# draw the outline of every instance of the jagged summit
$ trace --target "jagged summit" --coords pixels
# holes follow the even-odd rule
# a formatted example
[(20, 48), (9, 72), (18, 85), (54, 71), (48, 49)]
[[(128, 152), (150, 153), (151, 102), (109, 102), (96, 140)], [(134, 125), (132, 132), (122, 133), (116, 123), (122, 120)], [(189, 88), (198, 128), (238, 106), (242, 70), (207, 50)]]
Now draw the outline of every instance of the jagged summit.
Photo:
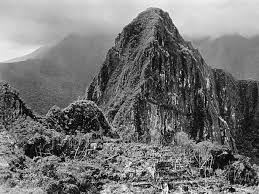
[[(191, 138), (197, 141), (210, 140), (229, 146), (234, 150), (242, 148), (241, 134), (249, 134), (250, 139), (256, 131), (252, 125), (246, 123), (259, 123), (255, 121), (258, 114), (258, 82), (249, 83), (237, 81), (231, 76), (223, 72), (211, 69), (205, 62), (199, 52), (183, 39), (167, 13), (157, 8), (151, 8), (141, 13), (128, 25), (122, 31), (116, 39), (115, 46), (110, 49), (99, 73), (93, 80), (87, 90), (87, 99), (94, 101), (103, 109), (107, 117), (123, 138), (141, 142), (169, 144), (173, 141), (175, 133), (179, 131), (186, 131)], [(250, 99), (251, 103), (247, 103), (247, 99)], [(255, 140), (259, 136), (254, 134)]]
[(154, 27), (158, 27), (159, 26), (155, 26), (163, 23), (161, 22), (166, 22), (163, 24), (167, 24), (167, 27), (172, 26), (175, 28), (171, 19), (168, 13), (159, 8), (149, 8), (139, 14), (138, 15), (134, 20), (133, 18), (133, 22), (140, 22), (144, 23), (148, 26)]
[(166, 34), (170, 36), (175, 39), (175, 41), (181, 42), (183, 43), (184, 42), (177, 29), (173, 23), (168, 13), (158, 8), (150, 8), (140, 13), (130, 24), (126, 26), (116, 39), (116, 47), (123, 47), (123, 48), (129, 43), (132, 45), (140, 44), (141, 45), (147, 44), (151, 43), (155, 41), (159, 41), (162, 44), (163, 39), (167, 37), (162, 37)]

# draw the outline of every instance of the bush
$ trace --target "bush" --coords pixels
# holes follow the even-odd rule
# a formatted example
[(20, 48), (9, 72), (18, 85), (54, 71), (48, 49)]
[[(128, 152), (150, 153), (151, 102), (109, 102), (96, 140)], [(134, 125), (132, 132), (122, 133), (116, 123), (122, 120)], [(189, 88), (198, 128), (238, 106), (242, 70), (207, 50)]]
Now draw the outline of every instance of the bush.
[(23, 122), (19, 122), (14, 126), (10, 132), (14, 138), (18, 147), (22, 149), (25, 155), (31, 158), (38, 156), (45, 156), (45, 155), (50, 153), (50, 147), (52, 138), (57, 136), (58, 133), (54, 130), (48, 129), (43, 125), (37, 122), (30, 120), (26, 120)]
[(183, 146), (190, 145), (195, 142), (191, 140), (190, 141), (188, 134), (182, 131), (181, 132), (177, 132), (175, 135), (174, 141), (177, 146)]
[(45, 188), (45, 189), (47, 193), (47, 194), (51, 194), (55, 193), (60, 194), (62, 191), (62, 185), (58, 182), (60, 181), (53, 181), (49, 183)]
[(72, 135), (66, 135), (51, 129), (46, 128), (46, 127), (39, 123), (34, 121), (28, 121), (19, 123), (15, 125), (11, 132), (13, 135), (17, 146), (22, 149), (23, 153), (28, 157), (33, 158), (39, 156), (43, 157), (52, 155), (68, 157), (73, 159), (77, 158), (81, 158), (87, 155), (87, 150), (90, 146), (91, 142), (101, 142), (102, 137), (95, 133), (90, 133), (84, 134), (86, 133), (77, 132)]
[(232, 184), (237, 184), (253, 186), (254, 185), (258, 185), (259, 183), (259, 178), (256, 171), (251, 165), (248, 160), (248, 158), (242, 158), (241, 160), (237, 161), (236, 161), (230, 165), (228, 167), (226, 171), (226, 177), (230, 182)]
[(52, 178), (57, 178), (57, 168), (59, 161), (60, 163), (60, 158), (53, 156), (49, 156), (51, 157), (47, 157), (43, 158), (40, 162), (38, 162), (40, 169), (40, 170), (44, 177), (45, 176)]
[(79, 187), (78, 189), (77, 185), (71, 184), (66, 184), (63, 189), (62, 193), (67, 194), (80, 194)]
[(223, 146), (215, 146), (211, 151), (212, 156), (213, 158), (213, 162), (212, 166), (213, 170), (220, 169), (222, 170), (226, 168), (225, 167), (232, 163), (232, 162), (237, 160), (234, 155), (232, 151), (228, 148)]
[(11, 160), (10, 159), (9, 166), (10, 170), (14, 172), (16, 172), (18, 170), (22, 170), (26, 168), (27, 167), (26, 164), (26, 157), (22, 155), (19, 155), (17, 156)]
[(192, 140), (190, 140), (188, 134), (182, 131), (183, 132), (177, 132), (175, 135), (174, 141), (177, 146), (179, 146), (183, 147), (186, 155), (190, 155), (192, 159), (193, 163), (192, 164), (202, 170), (201, 171), (201, 172), (204, 176), (204, 171), (210, 170), (208, 171), (214, 171), (217, 169), (223, 169), (233, 161), (235, 160), (234, 156), (232, 152), (229, 148), (226, 147), (210, 141), (204, 141), (197, 143), (196, 143)]
[(216, 143), (213, 143), (209, 141), (203, 141), (196, 144), (192, 144), (192, 152), (192, 165), (198, 167), (201, 176), (204, 177), (211, 176), (218, 169), (224, 170), (231, 163), (236, 160), (230, 148), (220, 145)]
[(211, 143), (213, 142), (207, 141), (203, 141), (194, 145), (193, 150), (194, 152), (193, 157), (194, 155), (194, 160), (198, 167), (201, 168), (205, 166), (210, 166), (211, 168), (213, 160), (213, 155), (212, 157), (211, 151), (218, 145)]

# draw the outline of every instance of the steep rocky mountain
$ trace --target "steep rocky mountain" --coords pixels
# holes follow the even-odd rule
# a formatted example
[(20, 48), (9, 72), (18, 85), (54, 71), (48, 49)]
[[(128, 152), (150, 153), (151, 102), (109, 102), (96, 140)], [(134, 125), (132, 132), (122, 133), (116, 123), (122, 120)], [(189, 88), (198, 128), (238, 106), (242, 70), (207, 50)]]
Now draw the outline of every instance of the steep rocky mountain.
[(18, 92), (7, 83), (5, 82), (0, 82), (0, 125), (1, 129), (2, 127), (6, 128), (10, 126), (11, 124), (20, 119), (24, 119), (28, 118), (35, 119), (36, 117), (32, 111), (32, 110), (28, 108), (24, 102), (20, 97)]
[(225, 35), (215, 39), (207, 38), (195, 39), (191, 39), (195, 47), (197, 47), (201, 53), (207, 63), (213, 67), (218, 68), (225, 69), (237, 78), (240, 79), (250, 79), (259, 80), (259, 36), (251, 37), (245, 37), (238, 35)]
[(258, 157), (259, 139), (259, 134), (257, 129), (258, 121), (258, 81), (238, 81), (229, 74), (221, 70), (213, 69), (208, 66), (198, 51), (188, 42), (183, 39), (167, 13), (157, 8), (151, 8), (141, 13), (128, 25), (122, 31), (115, 40), (115, 45), (109, 50), (99, 73), (93, 80), (86, 92), (86, 98), (95, 101), (103, 110), (110, 121), (124, 139), (148, 143), (170, 144), (174, 139), (174, 134), (179, 131), (185, 131), (194, 139), (199, 142), (208, 139), (229, 146), (234, 150), (244, 151), (244, 149), (252, 155)]
[(12, 60), (16, 62), (1, 63), (0, 66), (1, 79), (5, 80), (20, 91), (21, 95), (25, 102), (37, 112), (43, 114), (47, 113), (48, 109), (54, 105), (65, 107), (74, 100), (83, 95), (85, 88), (90, 82), (93, 76), (98, 69), (106, 50), (111, 44), (109, 35), (88, 37), (90, 36), (71, 35), (54, 45), (44, 47), (27, 56)]

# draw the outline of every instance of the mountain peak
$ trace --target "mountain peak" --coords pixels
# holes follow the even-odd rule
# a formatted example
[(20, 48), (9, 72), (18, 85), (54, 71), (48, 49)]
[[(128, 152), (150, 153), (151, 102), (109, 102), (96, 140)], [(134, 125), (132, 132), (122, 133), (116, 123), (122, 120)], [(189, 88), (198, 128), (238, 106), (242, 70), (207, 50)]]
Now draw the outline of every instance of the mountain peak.
[(151, 43), (158, 42), (161, 44), (166, 41), (171, 42), (172, 40), (175, 42), (180, 42), (185, 45), (185, 42), (179, 33), (168, 13), (159, 8), (149, 8), (139, 14), (131, 23), (124, 27), (122, 31), (116, 39), (115, 44), (116, 50), (124, 50), (128, 48), (135, 48), (139, 46), (143, 48)]
[(157, 19), (166, 19), (171, 20), (168, 13), (159, 8), (149, 7), (151, 8), (148, 8), (139, 14), (136, 19), (144, 17), (151, 17), (151, 16)]
[[(248, 129), (242, 125), (244, 117), (243, 112), (235, 108), (240, 103), (246, 103), (247, 99), (251, 99), (254, 103), (248, 110), (256, 111), (257, 105), (257, 97), (258, 89), (256, 83), (241, 83), (237, 82), (228, 74), (214, 70), (207, 66), (200, 53), (183, 39), (167, 13), (157, 8), (150, 8), (139, 14), (130, 24), (126, 26), (116, 39), (115, 47), (110, 49), (99, 73), (93, 80), (87, 91), (87, 99), (94, 101), (100, 106), (105, 113), (108, 119), (119, 132), (122, 138), (140, 142), (151, 143), (169, 144), (173, 142), (175, 133), (181, 131), (185, 131), (193, 139), (197, 141), (210, 140), (230, 147), (236, 151), (236, 146), (234, 136), (237, 126), (241, 127), (236, 130)], [(240, 91), (238, 87), (242, 88), (243, 92)], [(248, 94), (247, 98), (242, 94)], [(233, 114), (238, 116), (234, 118)], [(251, 135), (254, 132), (250, 130)]]
[[(172, 140), (174, 131), (190, 126), (194, 128), (192, 136), (195, 140), (199, 133), (196, 126), (192, 126), (192, 123), (187, 123), (190, 119), (188, 115), (193, 114), (194, 109), (198, 111), (199, 107), (191, 101), (206, 84), (202, 84), (210, 79), (210, 71), (198, 53), (187, 43), (183, 39), (167, 13), (157, 8), (149, 8), (137, 16), (131, 23), (126, 26), (116, 39), (115, 47), (111, 48), (108, 53), (105, 61), (98, 75), (93, 81), (89, 87), (87, 93), (87, 98), (96, 102), (106, 113), (110, 122), (118, 129), (122, 126), (126, 126), (131, 130), (132, 136), (136, 137), (138, 141), (167, 143)], [(168, 134), (171, 137), (168, 140), (164, 134)], [(158, 121), (154, 124), (150, 117)], [(203, 124), (198, 127), (202, 132)], [(179, 124), (174, 124), (176, 119)], [(166, 126), (168, 121), (171, 126)], [(195, 91), (189, 90), (195, 87)], [(202, 134), (199, 138), (204, 138)], [(195, 118), (194, 124), (198, 119)], [(157, 135), (150, 134), (155, 132)], [(166, 132), (159, 130), (164, 129)], [(213, 109), (213, 113), (217, 111)]]

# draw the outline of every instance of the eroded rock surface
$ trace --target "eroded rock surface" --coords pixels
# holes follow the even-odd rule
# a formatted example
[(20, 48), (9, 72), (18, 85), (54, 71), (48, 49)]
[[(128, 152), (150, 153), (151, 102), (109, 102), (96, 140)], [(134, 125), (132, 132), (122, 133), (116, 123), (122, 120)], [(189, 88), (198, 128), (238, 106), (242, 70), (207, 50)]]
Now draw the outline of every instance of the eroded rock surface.
[(101, 111), (94, 102), (86, 100), (80, 100), (72, 103), (67, 107), (63, 109), (58, 108), (60, 107), (55, 106), (51, 109), (49, 111), (46, 116), (46, 121), (49, 127), (62, 131), (64, 131), (68, 134), (72, 134), (78, 131), (84, 133), (94, 133), (98, 136), (111, 136), (112, 132), (111, 128), (109, 124)]
[(205, 62), (199, 52), (183, 39), (167, 13), (158, 8), (151, 8), (141, 13), (128, 25), (122, 31), (115, 40), (115, 45), (109, 51), (101, 69), (88, 88), (86, 93), (87, 99), (94, 101), (103, 109), (109, 120), (125, 139), (148, 143), (168, 144), (172, 142), (177, 131), (186, 131), (195, 141), (212, 140), (229, 146), (234, 150), (241, 150), (245, 140), (249, 140), (250, 147), (258, 155), (258, 141), (259, 134), (256, 128), (258, 121), (257, 117), (258, 101), (258, 83), (254, 81), (237, 81), (231, 75), (219, 70), (211, 69)]

